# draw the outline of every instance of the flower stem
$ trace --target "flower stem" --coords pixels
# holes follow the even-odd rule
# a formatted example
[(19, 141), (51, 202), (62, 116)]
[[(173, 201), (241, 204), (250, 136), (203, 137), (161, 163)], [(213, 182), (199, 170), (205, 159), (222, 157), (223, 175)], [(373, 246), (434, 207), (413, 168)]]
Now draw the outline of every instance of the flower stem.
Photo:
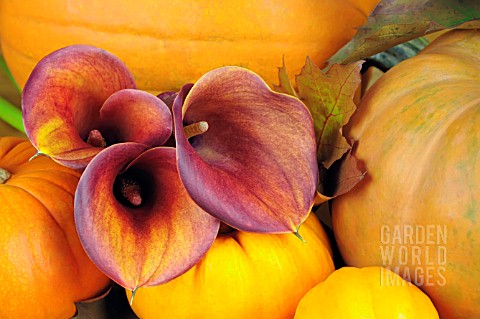
[(137, 287), (132, 290), (132, 294), (130, 300), (130, 306), (134, 305), (133, 304), (134, 298), (136, 293), (138, 289), (138, 287)]
[(17, 90), (20, 94), (21, 92), (21, 90), (11, 73), (2, 55), (0, 55), (0, 68), (7, 76), (13, 85)]
[(24, 126), (23, 128), (22, 114), (20, 109), (16, 107), (6, 100), (1, 97), (0, 98), (0, 120), (2, 120), (10, 125), (19, 131), (25, 133)]

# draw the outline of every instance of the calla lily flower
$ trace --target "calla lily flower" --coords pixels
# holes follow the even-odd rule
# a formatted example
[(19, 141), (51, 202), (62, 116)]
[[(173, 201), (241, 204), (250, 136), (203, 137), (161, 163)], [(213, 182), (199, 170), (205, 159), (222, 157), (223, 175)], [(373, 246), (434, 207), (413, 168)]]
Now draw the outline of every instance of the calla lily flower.
[(30, 140), (40, 153), (45, 154), (63, 165), (82, 170), (94, 156), (106, 146), (116, 143), (131, 141), (153, 146), (162, 145), (172, 133), (171, 112), (161, 100), (146, 92), (137, 90), (134, 79), (128, 69), (118, 58), (103, 50), (92, 46), (82, 45), (74, 45), (55, 51), (44, 58), (37, 64), (25, 86), (22, 96), (22, 108), (25, 130)]
[(77, 45), (59, 50), (45, 57), (34, 70), (23, 91), (23, 113), (26, 132), (38, 150), (64, 165), (83, 170), (75, 196), (75, 219), (80, 239), (88, 255), (105, 274), (124, 287), (133, 290), (166, 282), (182, 274), (198, 262), (213, 243), (222, 222), (238, 230), (267, 233), (296, 233), (313, 206), (318, 178), (315, 136), (312, 117), (304, 104), (296, 98), (272, 91), (258, 75), (241, 67), (223, 67), (207, 73), (194, 84), (186, 84), (179, 92), (155, 96), (135, 89), (135, 82), (124, 64), (106, 51), (91, 46)]
[[(297, 232), (300, 224), (304, 221), (313, 205), (315, 190), (318, 180), (318, 171), (313, 123), (310, 113), (302, 102), (290, 96), (273, 92), (259, 76), (248, 70), (238, 67), (223, 67), (207, 73), (193, 85), (184, 86), (175, 100), (173, 108), (178, 167), (183, 184), (194, 201), (201, 207), (230, 226), (245, 231), (269, 233)], [(188, 140), (183, 128), (185, 124), (191, 127), (195, 125), (209, 126), (207, 131)]]
[(98, 154), (89, 164), (81, 176), (75, 195), (75, 219), (80, 239), (87, 253), (92, 260), (105, 274), (124, 287), (135, 291), (138, 287), (157, 285), (177, 277), (195, 265), (212, 245), (219, 228), (219, 221), (198, 207), (191, 199), (180, 180), (177, 170), (175, 149), (167, 147), (148, 148), (144, 145), (136, 143), (120, 143), (109, 147)]

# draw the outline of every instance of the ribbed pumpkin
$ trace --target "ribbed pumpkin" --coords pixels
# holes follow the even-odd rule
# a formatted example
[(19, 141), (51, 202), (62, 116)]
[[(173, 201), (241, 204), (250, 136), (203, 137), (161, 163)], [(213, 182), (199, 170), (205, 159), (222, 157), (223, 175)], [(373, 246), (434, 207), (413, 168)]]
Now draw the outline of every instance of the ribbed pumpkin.
[(295, 314), (295, 319), (313, 319), (324, 318), (341, 319), (376, 318), (381, 319), (385, 318), (412, 319), (439, 319), (438, 314), (429, 298), (419, 289), (414, 285), (409, 283), (393, 272), (385, 268), (379, 267), (367, 267), (363, 268), (343, 267), (332, 274), (324, 281), (312, 288), (300, 301)]
[[(302, 242), (292, 234), (284, 234), (278, 235), (249, 233), (236, 231), (219, 235), (213, 245), (202, 260), (185, 274), (163, 285), (138, 289), (133, 301), (133, 310), (142, 319), (159, 318), (212, 318), (257, 318), (261, 319), (292, 318), (298, 302), (308, 290), (326, 278), (334, 269), (328, 237), (316, 217), (312, 213), (300, 228), (300, 233), (307, 243)], [(128, 297), (131, 298), (131, 292), (127, 291)]]
[(36, 151), (30, 142), (21, 138), (4, 137), (0, 139), (0, 243), (0, 280), (2, 289), (0, 291), (0, 318), (38, 318), (42, 319), (71, 318), (76, 312), (74, 302), (94, 297), (107, 288), (109, 281), (93, 264), (86, 255), (77, 236), (73, 213), (73, 196), (79, 177), (79, 173), (56, 164), (49, 158), (41, 156), (29, 161)]
[(352, 191), (333, 201), (333, 225), (338, 246), (347, 264), (359, 267), (374, 265), (388, 266), (420, 285), (434, 303), (442, 318), (480, 318), (480, 195), (480, 30), (448, 32), (434, 41), (418, 55), (394, 67), (373, 85), (361, 102), (346, 131), (347, 136), (359, 141), (356, 156), (363, 160), (368, 173), (366, 178)]
[(20, 0), (0, 0), (0, 20), (1, 44), (4, 56), (17, 82), (22, 88), (35, 64), (45, 55), (62, 47), (73, 44), (91, 44), (111, 52), (125, 62), (136, 78), (139, 88), (153, 92), (177, 90), (185, 83), (195, 81), (206, 72), (225, 65), (237, 65), (245, 67), (259, 74), (270, 84), (277, 83), (277, 67), (281, 65), (283, 56), (291, 75), (298, 74), (308, 54), (317, 64), (321, 64), (354, 36), (356, 29), (364, 23), (379, 0), (344, 0), (340, 1), (322, 0), (318, 1), (300, 0), (261, 1), (238, 0), (217, 2), (208, 0), (192, 1), (111, 0), (99, 1), (33, 0), (26, 3)]

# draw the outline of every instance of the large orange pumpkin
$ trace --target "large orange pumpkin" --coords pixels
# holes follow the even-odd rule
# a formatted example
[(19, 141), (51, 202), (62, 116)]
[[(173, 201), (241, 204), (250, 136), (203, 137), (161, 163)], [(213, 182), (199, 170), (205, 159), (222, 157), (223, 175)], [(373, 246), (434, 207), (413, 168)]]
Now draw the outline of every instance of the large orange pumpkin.
[[(274, 319), (279, 318), (293, 318), (297, 303), (308, 290), (326, 278), (334, 269), (328, 237), (316, 217), (312, 213), (300, 228), (300, 232), (306, 243), (302, 242), (292, 234), (282, 234), (278, 235), (249, 233), (237, 231), (218, 236), (213, 245), (201, 261), (186, 273), (167, 283), (159, 286), (138, 289), (133, 300), (133, 310), (142, 319), (157, 318), (260, 318)], [(128, 297), (131, 298), (131, 292), (127, 291)]]
[(54, 163), (51, 159), (42, 156), (29, 161), (36, 151), (29, 141), (21, 138), (3, 137), (0, 140), (0, 268), (0, 301), (0, 318), (43, 318), (47, 319), (62, 318), (71, 318), (76, 312), (74, 302), (94, 297), (107, 288), (110, 280), (100, 272), (87, 257), (76, 234), (73, 212), (73, 196), (79, 177), (79, 173)]
[(359, 267), (374, 265), (387, 266), (421, 286), (434, 303), (442, 318), (480, 318), (480, 153), (480, 30), (463, 31), (448, 32), (434, 41), (420, 54), (394, 67), (373, 85), (362, 100), (346, 131), (346, 135), (359, 141), (356, 155), (364, 161), (368, 173), (366, 178), (352, 191), (333, 201), (333, 225), (338, 246), (347, 264)]
[(2, 51), (14, 77), (22, 88), (36, 63), (45, 55), (62, 47), (73, 44), (91, 44), (110, 51), (124, 61), (133, 73), (140, 89), (156, 92), (179, 89), (184, 83), (194, 82), (206, 72), (223, 65), (238, 65), (248, 68), (262, 76), (270, 85), (277, 82), (277, 67), (281, 65), (283, 56), (291, 75), (298, 74), (308, 54), (317, 64), (321, 64), (353, 37), (357, 28), (364, 23), (379, 0), (315, 0), (295, 0), (265, 1), (236, 0), (219, 2), (207, 0), (193, 1), (110, 0), (100, 1), (32, 0), (27, 5), (21, 0), (0, 0), (0, 26)]

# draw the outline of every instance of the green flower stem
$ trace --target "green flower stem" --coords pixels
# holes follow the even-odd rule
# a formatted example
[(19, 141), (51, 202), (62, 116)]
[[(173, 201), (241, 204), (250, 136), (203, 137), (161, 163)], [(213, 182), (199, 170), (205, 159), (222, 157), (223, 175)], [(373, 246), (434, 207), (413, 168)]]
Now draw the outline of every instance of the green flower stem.
[(19, 93), (21, 93), (21, 90), (17, 83), (13, 77), (2, 55), (0, 55), (0, 68), (7, 76)]
[(21, 110), (6, 100), (0, 97), (0, 120), (2, 120), (10, 125), (19, 131), (25, 133), (25, 132), (22, 119), (22, 115)]

